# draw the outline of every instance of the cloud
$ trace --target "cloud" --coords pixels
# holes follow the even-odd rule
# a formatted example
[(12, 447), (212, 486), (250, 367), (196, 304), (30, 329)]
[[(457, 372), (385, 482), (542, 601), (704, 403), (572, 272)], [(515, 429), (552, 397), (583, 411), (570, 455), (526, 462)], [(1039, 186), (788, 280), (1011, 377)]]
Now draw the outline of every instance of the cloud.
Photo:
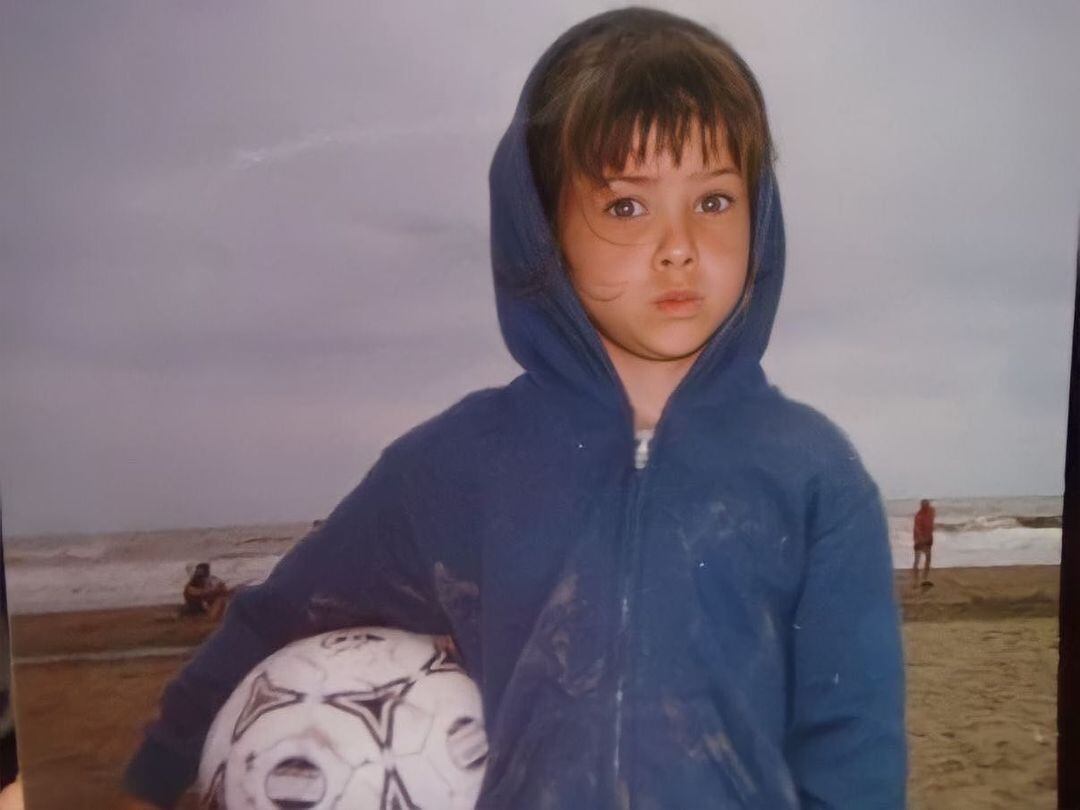
[(242, 171), (247, 170), (264, 163), (273, 163), (295, 159), (307, 153), (333, 147), (356, 146), (371, 146), (401, 138), (457, 136), (496, 132), (500, 126), (505, 125), (505, 116), (486, 115), (463, 118), (428, 118), (419, 123), (391, 126), (384, 125), (376, 126), (354, 125), (326, 131), (313, 132), (268, 146), (236, 150), (230, 163), (232, 169)]
[[(0, 145), (6, 194), (0, 199), (0, 469), (8, 531), (184, 525), (307, 517), (324, 511), (363, 471), (386, 441), (475, 388), (500, 383), (516, 373), (498, 332), (488, 261), (488, 163), (530, 64), (556, 34), (590, 10), (569, 1), (493, 11), (476, 3), (438, 6), (267, 3), (257, 9), (217, 5), (70, 7), (28, 4), (12, 9), (0, 31), (0, 70), (10, 81)], [(972, 1), (923, 9), (843, 4), (825, 12), (776, 4), (677, 2), (671, 7), (715, 25), (742, 50), (762, 81), (777, 141), (788, 237), (789, 273), (766, 369), (784, 390), (821, 408), (849, 430), (887, 495), (1059, 492), (1080, 168), (1080, 111), (1070, 104), (1080, 63), (1071, 35), (1080, 25), (1080, 7), (1053, 5), (1036, 18)]]

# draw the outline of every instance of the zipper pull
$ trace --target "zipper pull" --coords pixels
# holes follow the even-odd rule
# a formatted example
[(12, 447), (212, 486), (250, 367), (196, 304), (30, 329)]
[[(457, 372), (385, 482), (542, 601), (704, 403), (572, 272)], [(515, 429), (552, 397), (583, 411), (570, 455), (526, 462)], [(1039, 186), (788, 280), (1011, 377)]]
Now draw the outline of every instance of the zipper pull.
[(636, 470), (641, 470), (645, 468), (649, 460), (650, 444), (654, 434), (654, 430), (647, 428), (643, 428), (635, 433), (636, 446), (634, 462), (634, 466)]

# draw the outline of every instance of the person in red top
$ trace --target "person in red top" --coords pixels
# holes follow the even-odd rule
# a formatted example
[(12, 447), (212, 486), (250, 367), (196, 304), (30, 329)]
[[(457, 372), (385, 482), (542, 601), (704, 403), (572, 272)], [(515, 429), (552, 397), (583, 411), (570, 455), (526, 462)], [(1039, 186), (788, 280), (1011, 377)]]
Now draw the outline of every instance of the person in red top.
[(913, 584), (917, 586), (919, 582), (919, 567), (920, 555), (924, 555), (923, 581), (926, 585), (931, 563), (931, 556), (933, 541), (933, 530), (935, 515), (935, 511), (928, 499), (923, 499), (914, 518), (913, 535), (914, 547)]

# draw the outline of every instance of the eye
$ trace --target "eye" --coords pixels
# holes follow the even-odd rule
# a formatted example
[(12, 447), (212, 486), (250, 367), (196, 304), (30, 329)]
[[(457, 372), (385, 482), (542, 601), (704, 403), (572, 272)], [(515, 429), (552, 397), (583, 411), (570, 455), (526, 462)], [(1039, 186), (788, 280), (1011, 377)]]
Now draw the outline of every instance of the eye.
[(703, 198), (698, 208), (701, 212), (712, 214), (722, 213), (733, 204), (733, 199), (726, 194), (710, 194)]
[(641, 215), (645, 213), (644, 207), (638, 202), (630, 198), (620, 198), (606, 207), (605, 212), (614, 218), (625, 219), (630, 219)]

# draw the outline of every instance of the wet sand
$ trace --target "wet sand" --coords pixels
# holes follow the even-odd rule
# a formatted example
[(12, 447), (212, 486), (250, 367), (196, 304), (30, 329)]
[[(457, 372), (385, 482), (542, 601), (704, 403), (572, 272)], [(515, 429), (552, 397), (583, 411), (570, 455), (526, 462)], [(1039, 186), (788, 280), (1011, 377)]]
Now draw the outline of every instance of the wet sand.
[[(141, 738), (143, 726), (153, 717), (161, 690), (190, 654), (167, 651), (193, 647), (213, 631), (213, 625), (203, 618), (180, 618), (174, 606), (11, 617), (15, 660), (15, 698), (20, 760), (27, 806), (31, 810), (111, 809), (119, 806), (123, 796), (119, 783), (125, 765)], [(185, 810), (194, 810), (198, 804), (192, 800), (180, 805)], [(147, 657), (127, 657), (141, 650)], [(151, 655), (153, 650), (165, 650), (163, 655)]]
[[(897, 584), (905, 619), (903, 631), (908, 673), (908, 725), (910, 748), (909, 806), (915, 810), (989, 810), (1022, 807), (1029, 810), (1055, 807), (1055, 720), (1058, 568), (1054, 566), (992, 567), (933, 571), (934, 588), (911, 589), (909, 572), (898, 572)], [(32, 810), (104, 809), (119, 806), (119, 776), (154, 709), (162, 687), (190, 655), (185, 651), (213, 631), (209, 621), (179, 618), (173, 606), (13, 617), (13, 643), (16, 659), (16, 710), (28, 807)], [(147, 657), (124, 657), (137, 650)], [(181, 806), (186, 810), (197, 806), (190, 800)]]

